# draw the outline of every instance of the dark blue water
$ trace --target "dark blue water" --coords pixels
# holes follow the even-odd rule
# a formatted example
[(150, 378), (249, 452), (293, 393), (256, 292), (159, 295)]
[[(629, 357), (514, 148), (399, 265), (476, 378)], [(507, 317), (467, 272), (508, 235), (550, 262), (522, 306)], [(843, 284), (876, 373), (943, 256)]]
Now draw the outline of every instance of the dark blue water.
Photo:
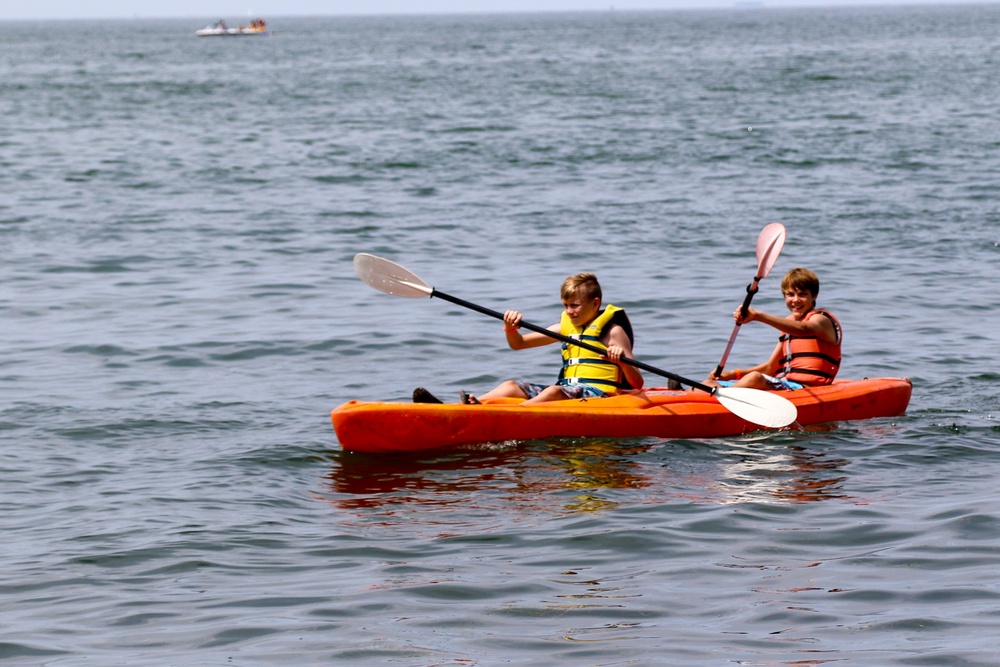
[[(270, 20), (271, 38), (197, 39), (190, 21), (0, 23), (0, 406), (1, 662), (64, 667), (83, 665), (995, 665), (1000, 619), (999, 391), (1000, 135), (997, 119), (1000, 6), (937, 7)], [(779, 276), (794, 266), (809, 266), (822, 278), (821, 304), (838, 314), (846, 330), (844, 377), (908, 376), (915, 384), (906, 416), (809, 430), (705, 441), (627, 440), (531, 441), (404, 458), (341, 452), (328, 413), (346, 400), (405, 400), (418, 384), (452, 399), (459, 389), (481, 391), (510, 376), (549, 380), (558, 366), (553, 349), (507, 351), (498, 322), (444, 302), (398, 299), (371, 290), (353, 274), (352, 255), (367, 251), (399, 262), (442, 290), (495, 309), (516, 308), (541, 325), (557, 321), (561, 279), (587, 269), (599, 274), (607, 300), (629, 309), (641, 360), (699, 380), (717, 364), (732, 328), (731, 314), (753, 276), (756, 234), (773, 220), (785, 224), (789, 239), (754, 305), (780, 314)], [(743, 326), (729, 364), (746, 367), (767, 356), (774, 331)]]

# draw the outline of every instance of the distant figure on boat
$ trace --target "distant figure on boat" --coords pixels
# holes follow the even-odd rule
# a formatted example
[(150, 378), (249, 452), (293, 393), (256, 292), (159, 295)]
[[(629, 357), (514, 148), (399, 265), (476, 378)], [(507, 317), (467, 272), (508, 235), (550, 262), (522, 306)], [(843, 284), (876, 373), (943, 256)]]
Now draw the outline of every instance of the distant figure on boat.
[(196, 31), (195, 34), (199, 36), (227, 36), (266, 35), (268, 34), (266, 22), (262, 19), (253, 19), (247, 26), (240, 24), (235, 28), (229, 28), (223, 18), (216, 23)]

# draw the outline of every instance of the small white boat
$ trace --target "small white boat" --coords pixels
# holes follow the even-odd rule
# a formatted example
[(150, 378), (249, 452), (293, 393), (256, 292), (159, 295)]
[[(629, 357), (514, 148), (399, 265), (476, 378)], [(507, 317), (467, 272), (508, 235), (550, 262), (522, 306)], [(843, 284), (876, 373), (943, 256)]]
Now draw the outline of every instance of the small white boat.
[(221, 20), (216, 23), (201, 29), (195, 31), (196, 36), (260, 36), (269, 34), (266, 23), (263, 19), (255, 19), (246, 26), (240, 25), (234, 28), (228, 26), (224, 20)]

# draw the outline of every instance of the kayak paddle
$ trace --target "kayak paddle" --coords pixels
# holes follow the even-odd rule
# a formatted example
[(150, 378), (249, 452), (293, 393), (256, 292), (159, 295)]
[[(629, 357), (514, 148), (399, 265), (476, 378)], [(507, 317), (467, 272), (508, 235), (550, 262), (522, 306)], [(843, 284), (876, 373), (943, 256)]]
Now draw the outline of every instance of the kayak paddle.
[[(706, 392), (716, 397), (720, 404), (734, 414), (751, 423), (770, 428), (784, 427), (794, 422), (797, 416), (797, 409), (792, 402), (774, 392), (746, 388), (714, 387), (693, 381), (633, 359), (622, 357), (622, 362)], [(359, 277), (368, 285), (387, 294), (411, 298), (436, 297), (503, 321), (503, 314), (453, 296), (431, 287), (407, 269), (388, 260), (366, 253), (360, 253), (354, 256), (354, 268)], [(569, 344), (602, 354), (602, 349), (531, 323), (522, 320), (519, 326)]]
[[(758, 268), (752, 283), (746, 287), (747, 295), (741, 307), (741, 316), (746, 317), (753, 296), (757, 293), (759, 282), (769, 274), (784, 245), (786, 231), (782, 223), (771, 223), (762, 230), (757, 238), (756, 253)], [(713, 375), (717, 377), (721, 374), (725, 365), (738, 333), (741, 324), (735, 324), (724, 353)]]

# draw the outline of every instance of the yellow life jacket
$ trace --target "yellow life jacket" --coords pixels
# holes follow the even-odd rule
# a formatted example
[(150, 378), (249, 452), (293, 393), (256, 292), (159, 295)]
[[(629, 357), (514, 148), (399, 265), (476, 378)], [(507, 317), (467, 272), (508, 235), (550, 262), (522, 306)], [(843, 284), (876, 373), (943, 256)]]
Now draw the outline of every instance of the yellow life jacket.
[[(582, 383), (592, 385), (610, 395), (617, 394), (622, 390), (631, 388), (618, 364), (602, 358), (601, 354), (567, 343), (562, 343), (563, 366), (559, 376), (559, 384), (571, 384)], [(606, 329), (614, 323), (623, 327), (631, 343), (634, 339), (631, 325), (623, 309), (608, 305), (596, 318), (583, 328), (574, 326), (565, 312), (562, 313), (560, 325), (562, 334), (606, 351), (607, 347), (601, 340)]]
[(828, 317), (833, 324), (836, 332), (836, 339), (834, 343), (829, 343), (814, 336), (803, 337), (784, 334), (778, 338), (783, 344), (784, 355), (780, 362), (780, 370), (777, 376), (809, 386), (827, 385), (833, 382), (841, 362), (841, 353), (842, 331), (839, 321), (831, 314), (825, 310), (817, 309), (806, 314), (804, 320), (816, 315)]

